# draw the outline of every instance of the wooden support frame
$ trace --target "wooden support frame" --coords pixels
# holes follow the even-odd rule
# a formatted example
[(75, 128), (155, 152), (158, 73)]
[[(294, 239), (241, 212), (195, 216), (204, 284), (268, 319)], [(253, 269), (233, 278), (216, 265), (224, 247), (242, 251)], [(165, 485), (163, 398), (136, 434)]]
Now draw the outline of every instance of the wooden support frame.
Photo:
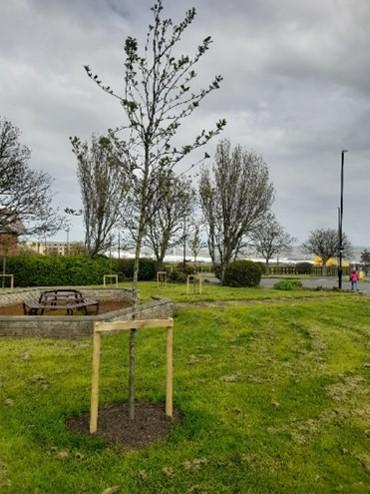
[(165, 271), (158, 271), (157, 274), (157, 288), (159, 288), (162, 286), (167, 286), (167, 272)]
[(115, 333), (125, 331), (129, 331), (132, 329), (146, 329), (167, 328), (166, 353), (166, 395), (165, 412), (168, 417), (173, 417), (173, 330), (174, 324), (172, 318), (164, 319), (132, 320), (128, 321), (98, 322), (94, 323), (93, 342), (92, 376), (91, 389), (90, 426), (90, 433), (94, 434), (97, 430), (99, 398), (99, 377), (101, 349), (101, 339), (102, 335)]
[(0, 278), (10, 278), (10, 289), (14, 289), (14, 275), (12, 274), (0, 274)]
[(103, 276), (103, 286), (106, 287), (107, 287), (106, 280), (109, 279), (114, 279), (115, 285), (117, 289), (118, 287), (118, 275), (114, 274), (106, 274), (104, 275)]
[(196, 292), (195, 289), (196, 283), (195, 283), (198, 279), (198, 294), (202, 294), (202, 277), (199, 275), (188, 275), (187, 278), (187, 294), (190, 294), (190, 283), (192, 280), (193, 284), (193, 294), (197, 293)]

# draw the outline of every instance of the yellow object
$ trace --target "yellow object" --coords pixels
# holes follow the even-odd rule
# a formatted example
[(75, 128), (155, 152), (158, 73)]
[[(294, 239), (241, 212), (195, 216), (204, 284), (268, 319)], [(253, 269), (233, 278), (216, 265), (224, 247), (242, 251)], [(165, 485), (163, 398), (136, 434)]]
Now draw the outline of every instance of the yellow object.
[(365, 276), (364, 272), (363, 271), (359, 271), (359, 280), (363, 280)]
[[(336, 259), (332, 257), (333, 258), (329, 258), (326, 264), (326, 267), (329, 267), (338, 266), (338, 263)], [(314, 267), (315, 266), (322, 266), (322, 260), (319, 256), (315, 256), (313, 260)], [(342, 267), (349, 267), (349, 262), (345, 260), (343, 260), (342, 263)]]

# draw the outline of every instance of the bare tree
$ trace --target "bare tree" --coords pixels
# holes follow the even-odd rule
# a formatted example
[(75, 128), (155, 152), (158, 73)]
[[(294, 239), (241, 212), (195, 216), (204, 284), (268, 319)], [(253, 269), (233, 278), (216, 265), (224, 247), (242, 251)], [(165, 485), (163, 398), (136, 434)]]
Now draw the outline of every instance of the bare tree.
[(47, 173), (31, 169), (28, 163), (32, 154), (28, 147), (20, 143), (20, 130), (7, 120), (0, 117), (0, 228), (6, 230), (16, 221), (22, 222), (25, 234), (36, 234), (42, 231), (52, 231), (59, 230), (61, 226), (61, 217), (53, 209), (51, 205), (53, 196), (51, 189), (52, 179)]
[(197, 260), (201, 249), (208, 245), (202, 237), (202, 224), (198, 221), (193, 221), (190, 226), (189, 231), (190, 229), (190, 237), (189, 242), (194, 264), (197, 265)]
[(368, 275), (370, 264), (370, 251), (366, 249), (364, 249), (361, 253), (361, 262), (363, 266), (364, 271), (366, 276)]
[[(137, 305), (138, 297), (138, 278), (140, 254), (146, 230), (155, 202), (159, 199), (158, 186), (163, 180), (167, 180), (174, 167), (193, 151), (207, 144), (210, 139), (221, 132), (226, 122), (220, 119), (214, 130), (199, 132), (192, 141), (180, 147), (174, 144), (174, 140), (184, 119), (190, 116), (208, 94), (219, 87), (222, 77), (217, 75), (207, 88), (198, 90), (191, 87), (197, 74), (194, 69), (196, 65), (209, 48), (212, 40), (209, 35), (199, 45), (194, 56), (178, 55), (177, 47), (185, 30), (189, 27), (195, 18), (196, 12), (194, 8), (187, 11), (183, 20), (178, 24), (174, 24), (171, 18), (162, 18), (163, 5), (162, 0), (158, 0), (151, 9), (153, 13), (153, 23), (149, 25), (143, 53), (139, 53), (137, 40), (131, 36), (127, 38), (125, 44), (125, 54), (124, 95), (118, 94), (102, 82), (98, 76), (93, 74), (89, 66), (85, 66), (88, 76), (106, 92), (116, 98), (125, 112), (126, 120), (125, 124), (111, 134), (117, 136), (119, 131), (125, 132), (125, 138), (121, 142), (127, 161), (127, 168), (131, 174), (131, 185), (129, 197), (133, 206), (130, 212), (135, 224), (135, 257), (133, 277), (133, 294)], [(130, 332), (129, 353), (129, 415), (132, 420), (135, 413), (134, 404), (135, 386), (134, 382), (136, 329)]]
[(149, 206), (152, 210), (149, 216), (150, 220), (147, 227), (147, 232), (144, 243), (152, 249), (159, 264), (162, 264), (165, 256), (168, 249), (177, 245), (181, 242), (181, 237), (180, 233), (182, 226), (184, 216), (189, 216), (193, 209), (195, 198), (195, 192), (191, 185), (191, 180), (180, 177), (168, 177), (171, 179), (165, 183), (157, 190), (158, 198), (155, 198)]
[[(330, 258), (339, 256), (339, 238), (337, 230), (328, 228), (329, 229), (317, 229), (311, 232), (309, 237), (303, 245), (304, 250), (309, 254), (315, 255), (321, 258), (324, 269), (327, 263)], [(344, 233), (343, 235), (343, 255), (349, 257), (352, 252), (352, 245)]]
[(294, 241), (294, 237), (288, 234), (277, 220), (273, 213), (268, 213), (266, 217), (252, 235), (252, 241), (256, 250), (264, 259), (268, 267), (269, 262), (273, 257), (278, 256), (285, 251), (289, 251)]
[[(77, 159), (77, 175), (80, 186), (83, 207), (82, 211), (85, 230), (85, 247), (87, 254), (93, 257), (107, 250), (111, 246), (112, 231), (118, 222), (127, 191), (127, 182), (122, 164), (122, 152), (116, 140), (103, 136), (92, 136), (90, 145), (86, 142), (81, 142), (78, 137), (71, 138), (72, 147)], [(73, 210), (67, 208), (67, 212), (73, 214)]]
[(273, 186), (269, 178), (268, 167), (261, 157), (244, 149), (239, 145), (232, 149), (229, 140), (222, 140), (217, 147), (215, 162), (212, 168), (212, 173), (207, 169), (202, 170), (200, 182), (200, 198), (203, 214), (208, 231), (208, 245), (211, 258), (214, 264), (220, 263), (222, 267), (222, 280), (224, 270), (227, 264), (237, 256), (243, 246), (244, 239), (253, 232), (265, 216), (270, 207), (273, 200)]

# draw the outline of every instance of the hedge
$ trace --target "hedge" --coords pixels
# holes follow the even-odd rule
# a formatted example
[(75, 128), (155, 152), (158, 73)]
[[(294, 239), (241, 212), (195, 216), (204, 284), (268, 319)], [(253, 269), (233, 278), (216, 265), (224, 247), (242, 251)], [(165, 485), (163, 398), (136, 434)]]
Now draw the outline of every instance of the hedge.
[[(139, 281), (150, 281), (155, 279), (157, 270), (157, 264), (155, 260), (148, 258), (141, 258), (139, 266)], [(117, 272), (121, 281), (127, 279), (131, 280), (133, 277), (134, 259), (127, 259), (125, 258), (123, 259), (116, 260), (117, 264)]]
[[(133, 269), (133, 260), (129, 259), (124, 259), (118, 260), (105, 257), (90, 258), (85, 256), (52, 256), (30, 255), (26, 254), (7, 258), (7, 273), (14, 274), (15, 286), (19, 287), (38, 286), (99, 285), (103, 283), (103, 274), (118, 274), (120, 279), (132, 279)], [(139, 279), (144, 280), (154, 279), (156, 270), (154, 261), (150, 259), (141, 259), (140, 264)]]
[(254, 287), (259, 285), (261, 277), (261, 271), (260, 267), (257, 263), (250, 261), (243, 260), (239, 260), (230, 263), (226, 266), (224, 276), (223, 284), (227, 286), (240, 287)]

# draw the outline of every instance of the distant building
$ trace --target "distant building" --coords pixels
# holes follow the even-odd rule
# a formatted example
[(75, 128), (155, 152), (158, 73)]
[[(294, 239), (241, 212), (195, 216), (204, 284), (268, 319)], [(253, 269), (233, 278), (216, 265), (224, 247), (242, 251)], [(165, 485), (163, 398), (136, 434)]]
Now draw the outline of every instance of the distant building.
[(30, 240), (22, 244), (22, 248), (23, 252), (34, 253), (39, 255), (58, 256), (66, 256), (71, 255), (78, 256), (85, 255), (85, 248), (83, 242), (76, 241), (70, 242), (44, 241), (40, 241)]
[(33, 252), (40, 255), (61, 256), (69, 255), (68, 254), (69, 245), (65, 242), (37, 241), (28, 241), (24, 243), (24, 250), (29, 252)]

